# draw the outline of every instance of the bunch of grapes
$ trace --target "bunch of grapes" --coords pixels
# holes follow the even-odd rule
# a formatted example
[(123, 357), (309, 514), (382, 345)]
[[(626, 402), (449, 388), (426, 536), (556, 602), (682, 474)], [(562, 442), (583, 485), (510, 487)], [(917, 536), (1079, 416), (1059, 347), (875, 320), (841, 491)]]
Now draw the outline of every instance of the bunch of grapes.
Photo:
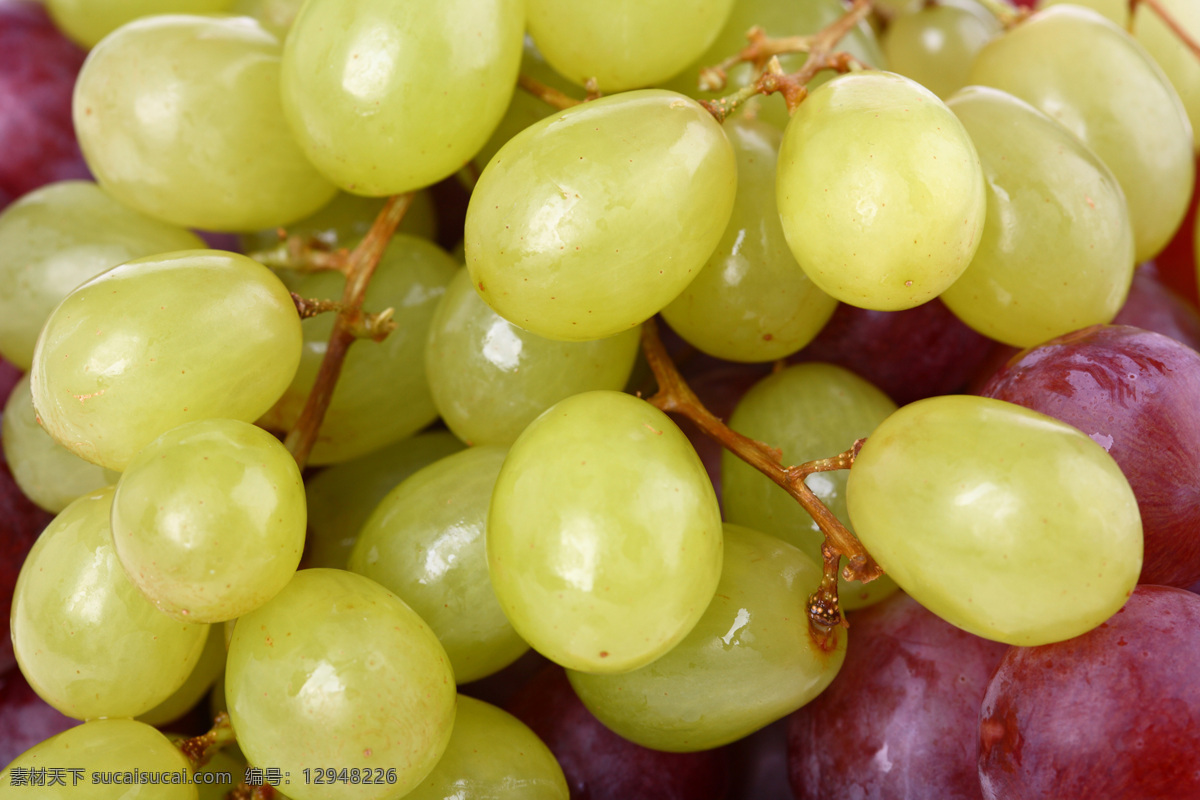
[(1200, 7), (1192, 0), (1083, 0), (1023, 9), (1001, 0), (141, 0), (0, 0), (0, 444), (0, 594), (12, 607), (0, 672), (0, 796), (64, 798), (484, 799), (1200, 798), (1200, 537), (1200, 327), (1192, 240), (1200, 105)]

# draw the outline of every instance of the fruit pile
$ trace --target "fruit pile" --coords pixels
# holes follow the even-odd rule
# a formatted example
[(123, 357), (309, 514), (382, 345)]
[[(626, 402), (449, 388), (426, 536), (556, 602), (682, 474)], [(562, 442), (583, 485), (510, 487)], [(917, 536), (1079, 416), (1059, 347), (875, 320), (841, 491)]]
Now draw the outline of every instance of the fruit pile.
[(0, 797), (356, 800), (506, 798), (798, 798), (1200, 798), (1200, 327), (1193, 248), (1200, 117), (1200, 6), (1192, 0), (1090, 0), (1029, 10), (1001, 0), (446, 0), (138, 0), (0, 0), (0, 598), (12, 605), (0, 660)]

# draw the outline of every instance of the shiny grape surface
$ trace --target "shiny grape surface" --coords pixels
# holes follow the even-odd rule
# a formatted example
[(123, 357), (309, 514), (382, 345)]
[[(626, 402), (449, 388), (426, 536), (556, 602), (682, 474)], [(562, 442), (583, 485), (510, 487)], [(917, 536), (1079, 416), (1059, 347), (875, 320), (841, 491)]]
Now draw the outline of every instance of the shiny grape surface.
[(889, 69), (917, 81), (944, 100), (965, 85), (967, 72), (978, 51), (1002, 30), (995, 16), (973, 0), (961, 0), (930, 5), (914, 13), (900, 16), (890, 23), (882, 40), (882, 47), (887, 56)]
[[(331, 569), (301, 570), (275, 599), (238, 620), (229, 648), (225, 693), (239, 745), (252, 764), (273, 765), (293, 775), (287, 793), (296, 800), (381, 800), (404, 795), (428, 775), (447, 746), (455, 714), (455, 681), (447, 656), (431, 631), (409, 607), (376, 583), (357, 574)], [(335, 767), (396, 769), (396, 782), (368, 785), (343, 783), (307, 784), (299, 781), (304, 769)]]
[(734, 208), (722, 238), (699, 274), (662, 313), (664, 319), (687, 341), (710, 355), (733, 361), (771, 361), (794, 353), (814, 338), (833, 313), (838, 302), (817, 287), (792, 256), (780, 224), (773, 191), (779, 147), (782, 140), (780, 132), (768, 123), (737, 117), (723, 125), (737, 159), (738, 188)]
[(562, 769), (550, 751), (534, 732), (512, 715), (487, 703), (460, 694), (452, 735), (446, 750), (433, 771), (417, 788), (405, 796), (406, 800), (567, 800), (570, 795)]
[(79, 719), (138, 715), (164, 700), (182, 685), (201, 656), (208, 626), (178, 622), (158, 611), (135, 587), (122, 568), (113, 547), (109, 519), (114, 489), (108, 488), (80, 498), (59, 515), (44, 532), (25, 561), (13, 598), (12, 631), (14, 650), (21, 669), (38, 694), (63, 713)]
[(235, 0), (123, 0), (117, 4), (104, 0), (46, 0), (47, 8), (58, 27), (79, 44), (88, 48), (95, 46), (103, 38), (123, 25), (141, 17), (158, 14), (210, 14), (227, 11), (233, 6)]
[(818, 286), (839, 300), (865, 308), (895, 310), (913, 307), (936, 297), (964, 272), (978, 246), (983, 229), (985, 209), (984, 181), (977, 153), (962, 125), (935, 95), (915, 82), (891, 73), (864, 71), (837, 77), (813, 91), (789, 122), (780, 152), (776, 188), (778, 208), (787, 241), (798, 262)]
[(0, 280), (8, 289), (0, 294), (0, 354), (26, 371), (30, 368), (37, 335), (54, 308), (75, 286), (124, 261), (170, 251), (203, 248), (203, 242), (195, 235), (125, 207), (93, 182), (67, 181), (47, 185), (22, 197), (0, 215)]
[(178, 225), (216, 230), (245, 231), (291, 223), (312, 213), (332, 198), (335, 190), (306, 159), (285, 123), (279, 93), (282, 50), (279, 40), (249, 17), (218, 17), (168, 15), (145, 18), (126, 25), (91, 51), (76, 85), (73, 108), (75, 125), (85, 157), (101, 185), (117, 199), (149, 215)]
[(449, 456), (415, 473), (386, 496), (363, 527), (349, 559), (348, 568), (379, 583), (405, 601), (427, 624), (445, 648), (458, 682), (464, 683), (490, 675), (516, 659), (530, 647), (514, 631), (496, 597), (489, 578), (485, 537), (488, 509), (495, 483), (508, 450), (500, 446), (478, 446)]
[(532, 423), (512, 447), (497, 480), (488, 517), (486, 542), (490, 573), (499, 602), (519, 635), (545, 656), (565, 666), (584, 671), (615, 673), (643, 667), (679, 643), (702, 616), (717, 586), (721, 570), (722, 534), (716, 498), (700, 460), (677, 427), (661, 412), (644, 401), (625, 394), (597, 390), (561, 401)]
[(645, 667), (616, 676), (567, 671), (570, 681), (582, 701), (607, 727), (635, 743), (658, 750), (685, 752), (710, 749), (737, 740), (804, 705), (825, 689), (838, 673), (845, 655), (847, 636), (840, 631), (826, 647), (816, 642), (802, 613), (808, 596), (822, 580), (818, 564), (792, 546), (773, 537), (735, 525), (725, 525), (723, 574), (713, 599), (700, 621), (675, 648)]
[(918, 602), (948, 622), (985, 638), (1026, 646), (1065, 640), (1097, 626), (1122, 606), (1136, 583), (1142, 561), (1142, 530), (1135, 497), (1118, 466), (1099, 444), (1069, 425), (1007, 402), (970, 396), (944, 396), (906, 405), (878, 426), (858, 455), (847, 484), (847, 508), (858, 537), (888, 575)]
[(161, 728), (176, 720), (199, 703), (224, 673), (227, 652), (224, 625), (210, 625), (203, 649), (197, 662), (184, 683), (169, 697), (150, 710), (138, 715), (138, 720)]
[(511, 445), (530, 422), (554, 403), (586, 390), (622, 390), (629, 378), (639, 346), (639, 330), (629, 330), (610, 337), (580, 343), (547, 339), (519, 328), (498, 315), (478, 296), (467, 270), (462, 268), (447, 288), (432, 321), (425, 350), (425, 369), (433, 399), (444, 422), (462, 441), (472, 445)]
[(191, 250), (138, 259), (110, 270), (78, 287), (55, 309), (40, 336), (31, 374), (33, 400), (42, 424), (53, 437), (82, 458), (119, 471), (148, 443), (168, 430), (186, 422), (214, 417), (253, 421), (271, 406), (291, 381), (300, 357), (302, 329), (291, 298), (283, 285), (269, 270), (244, 256), (220, 251)]
[(161, 612), (181, 621), (212, 623), (235, 619), (262, 605), (286, 585), (298, 566), (305, 539), (306, 508), (302, 477), (294, 459), (278, 440), (262, 429), (238, 420), (210, 419), (185, 424), (168, 431), (146, 446), (128, 465), (116, 487), (112, 513), (112, 535), (118, 557), (132, 581)]
[(345, 191), (374, 196), (397, 194), (425, 187), (457, 171), (484, 144), (503, 115), (512, 92), (521, 53), (525, 5), (515, 0), (454, 0), (399, 5), (385, 0), (314, 0), (303, 7), (288, 33), (283, 57), (282, 84), (283, 111), (302, 150), (323, 174)]
[(1194, 184), (1192, 129), (1179, 97), (1148, 54), (1130, 36), (1097, 13), (1071, 6), (1057, 6), (1041, 12), (983, 48), (971, 68), (969, 83), (996, 87), (1021, 98), (1064, 125), (1094, 151), (1115, 174), (1125, 194), (1133, 224), (1136, 257), (1139, 262), (1155, 255), (1166, 245), (1182, 219)]
[[(783, 463), (793, 465), (834, 456), (850, 448), (856, 440), (867, 436), (896, 409), (896, 404), (869, 383), (841, 367), (820, 363), (795, 365), (765, 378), (744, 395), (729, 419), (730, 426), (738, 432), (781, 449)], [(775, 536), (797, 547), (816, 563), (821, 564), (821, 546), (825, 538), (812, 518), (784, 489), (728, 451), (722, 453), (722, 499), (727, 521)], [(844, 524), (851, 525), (846, 508), (846, 470), (811, 474), (805, 483)], [(886, 575), (867, 584), (852, 583), (839, 576), (839, 597), (843, 608), (852, 609), (873, 603), (896, 589), (895, 583)]]
[[(50, 800), (197, 800), (197, 788), (189, 783), (93, 784), (93, 774), (142, 772), (152, 774), (191, 772), (183, 753), (161, 733), (144, 723), (128, 719), (105, 719), (91, 721), (64, 732), (36, 746), (20, 756), (0, 773), (0, 787), (6, 795), (18, 797), (24, 794)], [(17, 767), (25, 769), (62, 769), (62, 785), (45, 785), (35, 788), (28, 783), (18, 784), (13, 773)], [(72, 770), (77, 770), (81, 782), (73, 786)], [(27, 771), (24, 780), (31, 780)]]
[(493, 156), (472, 193), (466, 219), (465, 250), (473, 284), (487, 303), (505, 319), (542, 336), (570, 341), (605, 337), (633, 328), (673, 300), (695, 276), (719, 240), (730, 215), (736, 191), (736, 163), (730, 142), (710, 114), (695, 102), (671, 91), (644, 90), (605, 97), (561, 112), (522, 131)]

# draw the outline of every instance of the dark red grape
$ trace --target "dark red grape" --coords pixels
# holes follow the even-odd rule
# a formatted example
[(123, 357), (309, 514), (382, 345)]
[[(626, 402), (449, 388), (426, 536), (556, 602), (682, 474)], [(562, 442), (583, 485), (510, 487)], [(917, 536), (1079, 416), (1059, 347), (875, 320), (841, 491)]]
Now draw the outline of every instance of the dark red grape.
[(0, 191), (12, 199), (51, 181), (90, 177), (73, 130), (71, 107), (74, 82), (85, 56), (84, 52), (64, 37), (55, 27), (41, 4), (16, 0), (0, 0), (0, 155)]
[(1163, 283), (1178, 293), (1195, 307), (1200, 301), (1197, 290), (1197, 271), (1194, 240), (1198, 200), (1200, 200), (1200, 161), (1196, 173), (1198, 181), (1194, 189), (1192, 198), (1184, 219), (1171, 241), (1166, 246), (1153, 260), (1157, 266)]
[(788, 359), (789, 363), (824, 361), (847, 368), (869, 381), (901, 405), (920, 399), (960, 391), (978, 371), (995, 346), (995, 342), (969, 328), (952, 314), (941, 301), (936, 299), (915, 308), (894, 312), (865, 310), (844, 304), (840, 305), (829, 322), (812, 343)]
[(1200, 404), (1200, 353), (1162, 335), (1126, 326), (1095, 326), (1053, 340), (1025, 352), (999, 370), (979, 394), (1012, 402), (1055, 417), (1082, 430), (1105, 448), (1121, 468), (1136, 495), (1142, 518), (1145, 548), (1140, 582), (1185, 587), (1200, 580)]
[(979, 800), (981, 795), (976, 768), (978, 709), (991, 674), (1008, 647), (966, 633), (935, 616), (899, 592), (878, 604), (848, 615), (851, 631), (844, 667), (827, 690), (789, 718), (789, 771), (793, 790), (799, 800), (854, 798), (861, 800)]
[(1152, 263), (1141, 266), (1135, 273), (1128, 298), (1112, 323), (1122, 325), (1128, 325), (1159, 333), (1200, 351), (1200, 312), (1176, 292), (1161, 282), (1158, 271)]
[(986, 800), (1097, 798), (1108, 800), (1147, 800), (1151, 798), (1199, 798), (1200, 790), (1200, 596), (1170, 587), (1139, 586), (1124, 607), (1100, 627), (1067, 641), (1035, 647), (1010, 649), (990, 682), (981, 712), (979, 770)]
[(794, 800), (788, 779), (787, 760), (787, 737), (788, 719), (785, 717), (746, 737), (728, 746), (734, 777), (734, 786), (728, 800)]
[(550, 665), (538, 674), (508, 704), (507, 709), (532, 729), (552, 751), (564, 771), (572, 800), (720, 800), (726, 797), (730, 780), (728, 753), (723, 749), (690, 753), (669, 753), (648, 749), (627, 741), (602, 725), (579, 701), (561, 667)]
[(0, 766), (7, 765), (19, 755), (37, 744), (80, 723), (76, 720), (66, 717), (42, 700), (29, 685), (19, 670), (12, 669), (0, 676)]

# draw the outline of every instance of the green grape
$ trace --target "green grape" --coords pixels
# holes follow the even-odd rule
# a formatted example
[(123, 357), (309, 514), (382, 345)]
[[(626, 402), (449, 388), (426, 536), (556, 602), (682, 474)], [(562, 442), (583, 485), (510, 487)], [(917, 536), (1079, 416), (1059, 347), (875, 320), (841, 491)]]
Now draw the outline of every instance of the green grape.
[(160, 726), (178, 719), (195, 706), (213, 687), (223, 673), (226, 659), (226, 648), (222, 629), (216, 626), (208, 626), (208, 633), (199, 660), (182, 686), (169, 697), (150, 710), (138, 715), (139, 720), (151, 725)]
[(110, 268), (129, 260), (164, 252), (205, 247), (202, 241), (193, 234), (141, 214), (112, 199), (96, 184), (85, 181), (66, 181), (48, 185), (28, 193), (0, 213), (0, 283), (6, 287), (0, 295), (0, 355), (23, 370), (29, 370), (37, 337), (50, 312), (77, 285)]
[(29, 376), (25, 375), (16, 383), (0, 418), (0, 441), (5, 459), (17, 484), (25, 495), (40, 507), (57, 514), (79, 496), (116, 483), (119, 475), (82, 459), (56, 442), (38, 424), (30, 390)]
[[(425, 342), (437, 305), (458, 267), (451, 257), (430, 241), (398, 234), (389, 243), (365, 296), (364, 309), (374, 312), (394, 307), (397, 326), (381, 344), (365, 339), (350, 348), (310, 459), (311, 465), (334, 463), (358, 457), (410, 435), (434, 421), (437, 415), (424, 370)], [(334, 322), (333, 314), (324, 314), (303, 321), (303, 346), (300, 364), (290, 385), (261, 421), (269, 429), (288, 430), (294, 427), (316, 380)], [(337, 271), (322, 271), (303, 276), (292, 288), (304, 298), (341, 298), (346, 277)]]
[(282, 394), (296, 370), (301, 350), (301, 328), (293, 301), (284, 286), (268, 269), (243, 256), (220, 251), (191, 250), (134, 260), (103, 273), (72, 291), (52, 313), (39, 338), (31, 373), (32, 395), (41, 423), (56, 440), (84, 459), (120, 471), (141, 449), (167, 430), (189, 421), (218, 417), (250, 421), (260, 416)]
[(487, 140), (502, 117), (513, 91), (522, 47), (524, 4), (518, 0), (442, 0), (438, 2), (397, 4), (388, 0), (311, 0), (304, 5), (287, 38), (283, 60), (282, 94), (284, 111), (298, 142), (318, 169), (343, 190), (373, 196), (402, 193), (427, 186), (458, 171)]
[(237, 618), (262, 605), (286, 585), (299, 564), (305, 540), (306, 507), (302, 479), (295, 460), (275, 437), (249, 423), (225, 419), (207, 419), (185, 424), (164, 433), (136, 454), (117, 484), (112, 514), (112, 529), (117, 555), (133, 583), (164, 613), (181, 621), (218, 622)]
[(463, 448), (462, 442), (448, 432), (434, 431), (402, 440), (365, 456), (335, 465), (323, 470), (307, 481), (306, 490), (308, 509), (308, 537), (306, 543), (305, 565), (312, 567), (345, 568), (360, 531), (378, 505), (390, 491), (418, 470)]
[(722, 546), (719, 509), (707, 474), (687, 439), (667, 416), (643, 400), (617, 392), (593, 391), (562, 400), (534, 421), (511, 448), (496, 484), (488, 516), (487, 553), (492, 582), (500, 603), (516, 631), (544, 656), (572, 669), (609, 673), (628, 671), (649, 664), (679, 642), (698, 621), (712, 597), (720, 575)]
[(697, 273), (718, 242), (731, 213), (736, 187), (736, 163), (729, 141), (711, 115), (695, 102), (673, 92), (646, 90), (606, 97), (574, 107), (529, 127), (508, 142), (487, 165), (471, 197), (466, 217), (465, 248), (472, 281), (484, 300), (505, 319), (543, 337), (568, 340), (599, 339), (637, 326), (675, 298)]
[(603, 4), (579, 0), (528, 0), (528, 24), (530, 33), (549, 64), (563, 76), (581, 86), (589, 79), (595, 78), (599, 89), (610, 93), (650, 86), (673, 77), (705, 51), (717, 36), (729, 15), (734, 0), (611, 0)]
[(236, 14), (250, 16), (256, 18), (262, 26), (282, 40), (285, 38), (301, 8), (304, 0), (234, 0), (231, 11)]
[[(244, 779), (247, 765), (236, 744), (229, 744), (212, 754), (207, 763), (198, 770), (193, 770), (199, 800), (228, 800), (228, 794), (237, 787), (238, 782)], [(183, 734), (167, 733), (168, 739), (177, 746), (189, 737)], [(280, 792), (274, 791), (274, 798), (286, 800)], [(230, 776), (227, 783), (225, 779), (226, 775)]]
[[(447, 746), (455, 714), (455, 680), (444, 650), (422, 620), (397, 597), (367, 578), (341, 570), (317, 569), (299, 571), (287, 587), (267, 604), (238, 620), (230, 643), (225, 684), (230, 715), (241, 748), (251, 764), (278, 767), (292, 775), (287, 791), (298, 800), (379, 800), (404, 796), (429, 774)], [(373, 785), (302, 783), (303, 771), (328, 768), (395, 770), (396, 783)]]
[(840, 76), (819, 87), (805, 100), (788, 125), (780, 153), (776, 188), (779, 212), (787, 240), (796, 259), (818, 286), (838, 299), (863, 308), (889, 311), (914, 307), (936, 297), (965, 270), (980, 240), (985, 216), (985, 190), (978, 156), (963, 126), (936, 96), (912, 80), (893, 74), (864, 71)]
[(148, 215), (186, 227), (238, 231), (284, 225), (309, 215), (330, 200), (335, 190), (306, 159), (283, 118), (279, 91), (281, 42), (251, 18), (168, 15), (145, 18), (125, 25), (92, 50), (77, 79), (73, 103), (74, 124), (83, 154), (100, 184), (116, 199)]
[(201, 655), (209, 626), (177, 622), (158, 611), (128, 579), (114, 551), (109, 523), (113, 492), (111, 487), (77, 499), (50, 524), (37, 541), (22, 567), (13, 596), (11, 627), (14, 652), (23, 673), (38, 694), (65, 715), (84, 720), (102, 716), (134, 716), (153, 708), (182, 686)]
[(364, 525), (349, 560), (349, 569), (374, 580), (406, 602), (428, 625), (446, 650), (458, 682), (465, 683), (493, 674), (521, 656), (530, 646), (515, 633), (491, 587), (484, 539), (489, 501), (507, 451), (501, 447), (480, 446), (456, 453), (423, 468), (391, 491)]
[[(733, 430), (780, 449), (783, 463), (790, 465), (831, 457), (850, 448), (856, 440), (867, 436), (896, 409), (895, 403), (870, 383), (843, 368), (828, 364), (808, 363), (789, 367), (762, 380), (746, 393), (728, 421)], [(816, 563), (822, 564), (821, 546), (825, 539), (815, 521), (787, 492), (757, 470), (725, 450), (721, 462), (723, 506), (727, 521), (775, 536), (796, 547)], [(805, 482), (814, 493), (851, 530), (845, 495), (848, 472), (841, 470), (811, 474)], [(897, 588), (887, 575), (866, 584), (849, 582), (839, 575), (839, 598), (843, 609), (856, 609), (881, 600)]]
[[(1190, 49), (1147, 4), (1143, 3), (1136, 8), (1134, 35), (1159, 65), (1183, 102), (1193, 132), (1193, 149), (1200, 149), (1200, 61)], [(1193, 39), (1200, 39), (1200, 6), (1192, 0), (1159, 0), (1162, 6), (1175, 22), (1181, 26)]]
[[(386, 198), (371, 198), (338, 192), (331, 201), (311, 216), (287, 226), (287, 233), (292, 236), (309, 237), (330, 250), (353, 249), (367, 233), (386, 202)], [(397, 232), (432, 240), (436, 237), (436, 214), (430, 192), (422, 190), (414, 193), (412, 202), (397, 229)], [(278, 227), (243, 235), (240, 240), (244, 251), (252, 257), (260, 260), (270, 257), (279, 251), (280, 260), (287, 261), (287, 244), (281, 242)]]
[[(37, 745), (19, 756), (0, 773), (0, 793), (7, 797), (25, 796), (42, 800), (198, 800), (197, 787), (189, 782), (191, 767), (184, 755), (166, 736), (145, 723), (129, 719), (104, 719), (91, 721), (67, 730)], [(61, 784), (31, 787), (28, 771), (34, 769), (53, 770), (62, 780)], [(128, 783), (112, 783), (113, 778), (121, 780), (134, 771), (145, 773), (146, 783), (135, 783), (136, 775), (130, 775)]]
[(1184, 217), (1194, 183), (1193, 143), (1192, 130), (1180, 98), (1155, 63), (1128, 34), (1097, 13), (1079, 7), (1064, 5), (1042, 11), (986, 46), (979, 53), (969, 75), (969, 83), (996, 87), (1024, 100), (1063, 125), (1082, 140), (1111, 169), (1124, 191), (1133, 225), (1136, 258), (1139, 263), (1156, 255), (1168, 242)]
[(929, 6), (916, 13), (899, 17), (889, 25), (882, 42), (891, 70), (917, 81), (944, 100), (965, 85), (967, 72), (978, 51), (1002, 30), (996, 16), (972, 0), (957, 0), (953, 3), (941, 0), (938, 4)]
[(1124, 303), (1134, 272), (1134, 235), (1124, 195), (1113, 173), (1092, 151), (1064, 127), (1011, 94), (985, 87), (968, 87), (947, 102), (971, 135), (980, 156), (987, 183), (987, 218), (980, 247), (966, 272), (942, 294), (942, 300), (964, 322), (987, 336), (1018, 347), (1028, 347), (1088, 325), (1111, 322)]
[(649, 665), (617, 676), (568, 672), (570, 682), (588, 709), (611, 730), (638, 744), (658, 750), (685, 752), (712, 749), (736, 740), (792, 712), (816, 697), (837, 675), (845, 656), (847, 635), (835, 629), (833, 643), (823, 646), (814, 639), (803, 613), (809, 595), (821, 584), (822, 570), (813, 560), (792, 546), (773, 537), (735, 525), (725, 525), (725, 558), (717, 591), (700, 621), (676, 647)]
[(858, 537), (884, 570), (920, 604), (954, 625), (983, 637), (1023, 647), (1070, 639), (1100, 624), (1120, 608), (1137, 582), (1142, 562), (1142, 529), (1136, 500), (1119, 468), (1103, 448), (1074, 427), (1016, 405), (976, 396), (945, 396), (919, 401), (900, 409), (877, 428), (858, 455), (847, 484), (847, 506)]
[(662, 312), (664, 318), (681, 337), (707, 354), (734, 361), (772, 361), (792, 354), (812, 340), (833, 314), (838, 302), (817, 287), (793, 258), (779, 221), (773, 188), (781, 133), (770, 124), (737, 117), (724, 125), (737, 157), (738, 190), (734, 208), (722, 238), (698, 276)]
[(1127, 25), (1129, 14), (1129, 0), (1039, 0), (1034, 6), (1039, 10), (1065, 3), (1091, 9), (1101, 14), (1114, 23), (1123, 28)]
[(546, 339), (507, 322), (488, 307), (473, 288), (467, 270), (462, 268), (448, 287), (434, 317), (426, 344), (425, 367), (434, 401), (446, 425), (461, 439), (470, 444), (511, 444), (534, 418), (558, 401), (581, 392), (599, 389), (621, 390), (629, 378), (639, 347), (639, 330), (630, 330), (602, 339), (574, 342)]
[[(806, 0), (800, 4), (793, 0), (735, 0), (732, 11), (717, 38), (701, 56), (675, 78), (662, 86), (699, 99), (714, 100), (747, 86), (756, 78), (752, 64), (742, 63), (728, 69), (726, 87), (716, 93), (699, 90), (700, 71), (742, 51), (749, 44), (745, 34), (753, 27), (759, 27), (770, 36), (777, 38), (812, 35), (834, 22), (847, 11), (841, 0)], [(837, 49), (849, 53), (862, 62), (880, 70), (888, 67), (871, 27), (863, 21), (837, 44)], [(789, 117), (782, 95), (759, 96), (753, 98), (743, 106), (745, 116), (754, 115), (782, 129), (786, 127)], [(800, 69), (807, 58), (805, 54), (791, 53), (778, 56), (784, 72), (794, 72)], [(821, 71), (808, 85), (810, 91), (836, 74), (831, 71)]]
[(904, 15), (917, 13), (926, 6), (926, 0), (872, 0), (872, 8), (890, 19)]
[(234, 0), (121, 0), (117, 3), (110, 0), (45, 0), (46, 7), (57, 27), (70, 38), (85, 48), (92, 48), (105, 37), (120, 27), (142, 17), (166, 14), (208, 14), (228, 11), (234, 4)]
[(562, 769), (551, 752), (532, 730), (515, 717), (492, 705), (461, 694), (458, 699), (458, 710), (449, 746), (434, 770), (405, 800), (569, 800), (569, 790)]

